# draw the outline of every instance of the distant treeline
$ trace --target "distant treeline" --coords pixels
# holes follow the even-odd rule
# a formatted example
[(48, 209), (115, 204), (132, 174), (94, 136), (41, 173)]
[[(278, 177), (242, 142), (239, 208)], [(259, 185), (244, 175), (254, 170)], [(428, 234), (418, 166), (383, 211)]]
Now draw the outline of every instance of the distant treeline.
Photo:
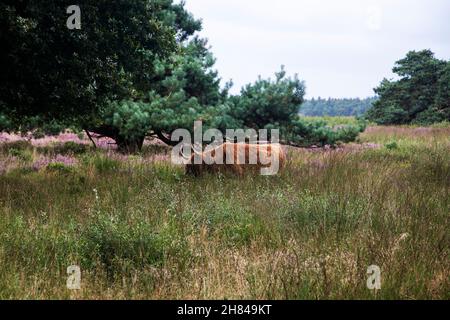
[(300, 114), (306, 116), (361, 116), (371, 107), (373, 102), (376, 101), (377, 97), (371, 97), (363, 99), (357, 98), (344, 98), (340, 99), (332, 98), (324, 99), (320, 97), (316, 99), (314, 98), (305, 101), (302, 105), (300, 109)]

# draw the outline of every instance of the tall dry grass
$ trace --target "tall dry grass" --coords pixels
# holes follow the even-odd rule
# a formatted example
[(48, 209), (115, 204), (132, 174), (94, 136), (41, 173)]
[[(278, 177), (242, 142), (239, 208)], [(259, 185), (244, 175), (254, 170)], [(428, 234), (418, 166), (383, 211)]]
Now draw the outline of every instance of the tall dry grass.
[[(163, 156), (157, 162), (151, 154), (122, 158), (88, 150), (83, 154), (72, 156), (78, 160), (75, 166), (54, 166), (32, 170), (33, 161), (42, 156), (36, 149), (26, 149), (22, 158), (5, 151), (0, 159), (8, 162), (8, 168), (0, 177), (0, 298), (50, 299), (233, 299), (446, 299), (450, 298), (449, 267), (450, 187), (450, 129), (378, 127), (368, 129), (360, 138), (362, 145), (348, 145), (335, 150), (306, 150), (290, 149), (287, 167), (278, 177), (248, 176), (241, 178), (209, 175), (198, 178), (184, 176), (183, 168), (170, 165)], [(73, 264), (81, 265), (82, 274), (81, 291), (71, 291), (66, 288), (66, 267)], [(367, 267), (374, 264), (381, 268), (382, 289), (376, 292), (366, 289)]]

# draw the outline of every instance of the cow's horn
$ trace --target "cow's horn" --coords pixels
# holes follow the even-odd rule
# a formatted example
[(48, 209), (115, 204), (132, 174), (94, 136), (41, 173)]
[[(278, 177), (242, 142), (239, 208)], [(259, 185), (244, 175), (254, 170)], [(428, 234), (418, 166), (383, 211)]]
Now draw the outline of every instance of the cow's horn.
[(201, 152), (196, 151), (195, 147), (194, 146), (194, 145), (191, 144), (191, 148), (195, 154), (200, 155), (203, 153)]

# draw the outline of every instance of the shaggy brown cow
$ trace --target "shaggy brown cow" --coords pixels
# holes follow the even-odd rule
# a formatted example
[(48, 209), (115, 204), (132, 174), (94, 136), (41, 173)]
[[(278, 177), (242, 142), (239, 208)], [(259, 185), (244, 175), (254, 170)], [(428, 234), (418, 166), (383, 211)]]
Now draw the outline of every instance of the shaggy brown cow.
[[(282, 147), (278, 144), (259, 144), (231, 143), (227, 142), (213, 149), (200, 153), (193, 153), (190, 159), (190, 164), (186, 164), (186, 173), (198, 176), (205, 172), (215, 173), (224, 172), (231, 172), (241, 176), (247, 171), (260, 169), (262, 174), (270, 175), (275, 174), (284, 166), (286, 158)], [(201, 159), (201, 163), (195, 164), (196, 156), (199, 163)]]

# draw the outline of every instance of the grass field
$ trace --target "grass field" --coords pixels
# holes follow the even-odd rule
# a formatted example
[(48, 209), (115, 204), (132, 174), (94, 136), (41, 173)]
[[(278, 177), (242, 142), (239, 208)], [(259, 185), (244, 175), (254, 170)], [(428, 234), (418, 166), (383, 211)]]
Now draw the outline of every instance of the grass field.
[[(149, 145), (143, 155), (126, 157), (75, 145), (38, 147), (18, 142), (0, 145), (0, 298), (42, 299), (198, 299), (244, 298), (259, 299), (450, 299), (449, 243), (450, 237), (450, 126), (433, 128), (407, 127), (370, 127), (359, 138), (358, 143), (327, 150), (288, 149), (288, 165), (277, 177), (247, 176), (243, 178), (210, 175), (197, 178), (185, 176), (183, 168), (171, 165), (164, 147)], [(381, 290), (371, 291), (366, 287), (367, 267), (375, 264), (381, 268)], [(82, 274), (80, 290), (68, 290), (66, 268), (71, 265), (80, 265)]]

